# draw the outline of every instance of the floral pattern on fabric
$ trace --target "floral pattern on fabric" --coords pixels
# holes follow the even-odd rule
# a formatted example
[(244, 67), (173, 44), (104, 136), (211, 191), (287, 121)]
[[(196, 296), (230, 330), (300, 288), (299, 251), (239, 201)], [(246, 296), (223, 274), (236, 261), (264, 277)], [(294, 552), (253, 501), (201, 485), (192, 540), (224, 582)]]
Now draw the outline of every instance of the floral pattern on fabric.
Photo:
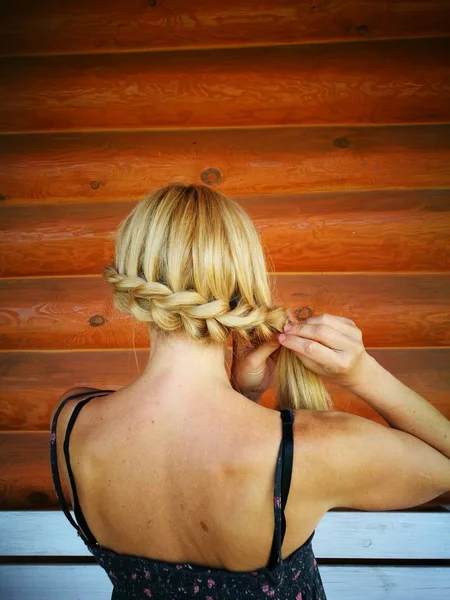
[(319, 570), (312, 548), (311, 539), (275, 567), (271, 577), (265, 572), (265, 568), (250, 572), (235, 572), (189, 564), (177, 564), (124, 555), (116, 555), (110, 551), (100, 547), (90, 547), (91, 553), (106, 572), (113, 585), (111, 600), (128, 600), (135, 599), (172, 600), (187, 599), (210, 600), (270, 599), (275, 600), (327, 600)]

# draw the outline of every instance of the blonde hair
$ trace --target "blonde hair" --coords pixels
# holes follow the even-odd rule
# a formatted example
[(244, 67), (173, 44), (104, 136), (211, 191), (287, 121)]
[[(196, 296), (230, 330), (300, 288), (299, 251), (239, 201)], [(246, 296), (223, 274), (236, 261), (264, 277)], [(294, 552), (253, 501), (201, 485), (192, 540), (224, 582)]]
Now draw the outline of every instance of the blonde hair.
[[(282, 305), (273, 303), (275, 291), (271, 286), (261, 242), (251, 219), (238, 202), (205, 185), (188, 185), (173, 183), (149, 193), (125, 218), (117, 230), (114, 262), (103, 270), (104, 278), (114, 286), (114, 306), (146, 323), (164, 339), (169, 339), (171, 332), (184, 332), (189, 338), (207, 345), (227, 343), (231, 334), (234, 343), (256, 347), (263, 342), (273, 340), (288, 321), (288, 310)], [(272, 356), (276, 364), (273, 376), (277, 408), (328, 410), (332, 408), (331, 399), (321, 379), (306, 368), (298, 357), (283, 345)]]

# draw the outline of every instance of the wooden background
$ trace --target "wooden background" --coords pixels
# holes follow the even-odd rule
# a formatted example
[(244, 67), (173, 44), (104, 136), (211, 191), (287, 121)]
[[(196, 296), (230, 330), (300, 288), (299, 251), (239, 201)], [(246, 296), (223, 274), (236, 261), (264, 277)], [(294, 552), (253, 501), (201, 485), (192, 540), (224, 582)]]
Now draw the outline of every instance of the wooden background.
[[(112, 258), (114, 229), (145, 193), (169, 182), (205, 183), (238, 200), (253, 219), (271, 261), (280, 299), (290, 308), (307, 306), (316, 314), (327, 312), (352, 318), (362, 329), (367, 350), (384, 366), (450, 418), (450, 252), (450, 3), (446, 0), (380, 2), (376, 0), (319, 1), (197, 1), (194, 6), (180, 0), (41, 1), (19, 0), (2, 7), (0, 26), (0, 196), (1, 235), (0, 284), (1, 369), (0, 436), (2, 510), (58, 508), (50, 473), (48, 419), (58, 395), (78, 384), (118, 389), (137, 377), (149, 351), (144, 327), (112, 309), (110, 288), (102, 281), (101, 270)], [(337, 407), (384, 423), (376, 412), (350, 393), (327, 383)], [(420, 508), (425, 510), (450, 500), (448, 493)], [(262, 403), (271, 407), (275, 399), (269, 390)]]

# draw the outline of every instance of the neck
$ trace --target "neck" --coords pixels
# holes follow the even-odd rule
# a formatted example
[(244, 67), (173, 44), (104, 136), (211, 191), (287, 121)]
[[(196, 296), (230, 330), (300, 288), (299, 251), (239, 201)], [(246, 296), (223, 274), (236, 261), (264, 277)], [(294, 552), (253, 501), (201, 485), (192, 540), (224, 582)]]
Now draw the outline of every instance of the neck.
[(233, 390), (226, 367), (225, 357), (227, 344), (215, 344), (208, 347), (187, 337), (187, 334), (176, 334), (168, 340), (163, 341), (154, 331), (150, 330), (150, 354), (147, 366), (140, 378), (144, 383), (156, 385), (158, 389), (172, 391), (175, 387), (178, 392), (195, 392), (203, 390), (216, 390), (220, 388), (224, 391)]

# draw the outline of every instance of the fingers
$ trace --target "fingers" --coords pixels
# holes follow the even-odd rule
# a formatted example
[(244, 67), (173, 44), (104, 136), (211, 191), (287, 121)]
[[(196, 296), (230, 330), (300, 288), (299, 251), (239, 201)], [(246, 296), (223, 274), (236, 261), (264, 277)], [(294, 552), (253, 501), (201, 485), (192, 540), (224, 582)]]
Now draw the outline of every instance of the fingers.
[(275, 339), (262, 344), (248, 355), (248, 359), (250, 364), (256, 366), (254, 367), (264, 364), (267, 360), (276, 350), (280, 348), (281, 344), (277, 337)]
[(291, 331), (285, 331), (285, 339), (281, 340), (281, 345), (290, 349), (302, 362), (306, 368), (319, 375), (323, 375), (339, 383), (345, 383), (358, 365), (362, 364), (362, 360), (365, 355), (365, 351), (362, 339), (362, 333), (353, 321), (344, 317), (327, 314), (320, 315), (311, 317), (299, 323), (293, 323)]
[(352, 343), (352, 339), (338, 330), (323, 324), (313, 325), (315, 324), (309, 324), (309, 319), (308, 322), (304, 324), (294, 325), (291, 331), (287, 332), (288, 337), (290, 335), (296, 339), (300, 340), (304, 338), (317, 341), (325, 346), (338, 351), (348, 348)]
[[(311, 317), (296, 326), (306, 325), (311, 326), (309, 325), (323, 326), (333, 329), (353, 339), (361, 341), (362, 339), (362, 333), (353, 321), (344, 317), (325, 313), (320, 315)], [(302, 335), (303, 328), (300, 328), (297, 334)], [(294, 327), (290, 332), (294, 334), (296, 325)]]
[(326, 347), (316, 340), (304, 339), (288, 333), (284, 341), (280, 342), (284, 346), (299, 354), (301, 358), (305, 357), (313, 361), (323, 367), (331, 366), (336, 364), (336, 351)]

